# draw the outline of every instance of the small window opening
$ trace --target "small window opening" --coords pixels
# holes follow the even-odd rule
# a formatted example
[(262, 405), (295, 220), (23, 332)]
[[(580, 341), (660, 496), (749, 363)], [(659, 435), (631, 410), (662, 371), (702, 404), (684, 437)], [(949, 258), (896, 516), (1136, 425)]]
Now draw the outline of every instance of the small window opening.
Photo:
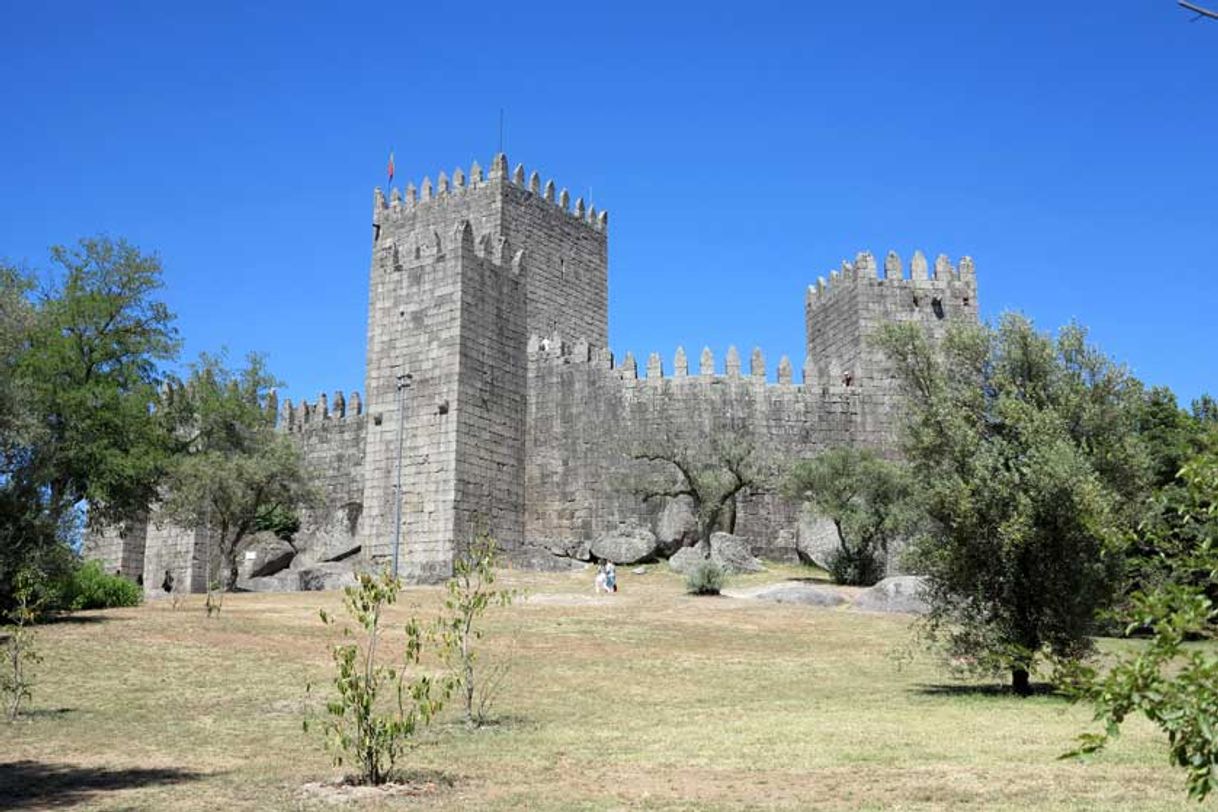
[(966, 307), (970, 306), (970, 297), (968, 296), (964, 296), (962, 302), (963, 306)]
[(938, 297), (932, 298), (932, 309), (936, 318), (941, 319), (945, 318), (945, 314), (941, 299)]

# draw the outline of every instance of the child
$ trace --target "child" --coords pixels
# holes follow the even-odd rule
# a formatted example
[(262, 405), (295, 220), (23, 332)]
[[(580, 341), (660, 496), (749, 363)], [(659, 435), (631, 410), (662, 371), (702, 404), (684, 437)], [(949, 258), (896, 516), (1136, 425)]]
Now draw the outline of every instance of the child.
[(598, 566), (597, 572), (594, 583), (594, 593), (599, 595), (603, 591), (609, 591), (607, 584), (607, 574), (605, 565), (602, 561)]
[(608, 561), (605, 567), (605, 586), (606, 592), (613, 593), (617, 592), (616, 579), (616, 570), (613, 561)]

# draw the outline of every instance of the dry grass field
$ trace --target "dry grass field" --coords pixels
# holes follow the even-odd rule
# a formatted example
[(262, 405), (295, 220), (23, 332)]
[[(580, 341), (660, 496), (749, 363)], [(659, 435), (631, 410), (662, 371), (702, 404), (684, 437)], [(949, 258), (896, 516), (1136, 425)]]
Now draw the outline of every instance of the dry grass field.
[[(530, 590), (528, 599), (489, 617), (487, 646), (496, 654), (516, 650), (506, 691), (497, 705), (501, 723), (471, 733), (448, 710), (409, 757), (414, 793), (359, 802), (366, 809), (792, 809), (1177, 810), (1186, 807), (1182, 775), (1168, 768), (1161, 740), (1139, 720), (1106, 755), (1087, 765), (1056, 761), (1090, 720), (1086, 710), (1049, 695), (1022, 700), (980, 687), (950, 682), (925, 655), (904, 662), (909, 617), (684, 595), (680, 579), (659, 569), (637, 576), (623, 566), (618, 595), (593, 598), (590, 573), (505, 573), (506, 582)], [(330, 634), (317, 619), (317, 608), (339, 609), (340, 593), (228, 596), (219, 619), (205, 619), (201, 596), (176, 611), (164, 600), (133, 609), (89, 613), (41, 628), (40, 645), (45, 656), (30, 716), (0, 729), (0, 808), (197, 809), (321, 809), (332, 802), (301, 790), (305, 784), (341, 775), (300, 721), (319, 700), (304, 693), (307, 681), (328, 689)], [(408, 589), (391, 618), (436, 613), (439, 589)], [(735, 581), (738, 587), (809, 573), (787, 567)]]

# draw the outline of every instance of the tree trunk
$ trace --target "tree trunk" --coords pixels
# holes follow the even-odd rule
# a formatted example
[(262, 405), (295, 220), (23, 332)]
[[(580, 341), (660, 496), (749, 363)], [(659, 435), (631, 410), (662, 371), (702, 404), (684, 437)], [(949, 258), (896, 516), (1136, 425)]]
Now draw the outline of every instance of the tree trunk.
[(236, 553), (237, 543), (235, 540), (230, 546), (222, 542), (221, 546), (222, 568), (225, 574), (225, 583), (224, 587), (225, 591), (232, 592), (236, 591), (239, 574), (238, 563)]
[(1030, 675), (1027, 669), (1020, 667), (1014, 667), (1012, 670), (1012, 689), (1015, 694), (1022, 697), (1030, 696), (1032, 692), (1030, 681)]

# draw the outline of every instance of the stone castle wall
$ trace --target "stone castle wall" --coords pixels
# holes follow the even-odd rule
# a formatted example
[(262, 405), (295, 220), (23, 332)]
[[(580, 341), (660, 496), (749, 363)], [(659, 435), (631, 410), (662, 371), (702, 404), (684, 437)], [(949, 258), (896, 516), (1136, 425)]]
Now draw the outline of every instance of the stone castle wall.
[(281, 409), (279, 429), (289, 434), (301, 450), (304, 466), (312, 475), (313, 482), (318, 491), (318, 505), (303, 513), (301, 527), (292, 539), (299, 552), (293, 566), (300, 566), (361, 553), (364, 542), (362, 530), (366, 423), (359, 394), (355, 392), (348, 398), (339, 390), (331, 399), (322, 393), (314, 403), (303, 402), (294, 407), (288, 400)]
[(643, 378), (630, 354), (618, 366), (608, 351), (590, 348), (585, 341), (570, 345), (554, 338), (530, 341), (526, 457), (526, 541), (530, 547), (560, 550), (636, 523), (655, 527), (666, 504), (662, 499), (644, 502), (635, 489), (651, 467), (631, 457), (639, 451), (676, 444), (698, 448), (717, 436), (746, 438), (753, 446), (755, 463), (768, 474), (765, 489), (744, 495), (738, 506), (737, 532), (751, 538), (757, 550), (778, 556), (791, 546), (797, 509), (780, 496), (781, 474), (790, 462), (831, 446), (855, 442), (868, 422), (869, 396), (859, 389), (840, 386), (815, 387), (793, 382), (789, 361), (782, 359), (777, 384), (767, 381), (761, 353), (755, 353), (749, 374), (742, 374), (737, 353), (730, 350), (722, 373), (716, 371), (709, 351), (703, 352), (698, 369), (691, 374), (683, 351), (678, 350), (672, 376), (664, 376), (660, 357), (653, 355)]
[[(385, 194), (376, 189), (373, 201), (365, 401), (338, 395), (280, 409), (279, 428), (297, 441), (322, 493), (321, 504), (304, 516), (292, 568), (353, 556), (364, 566), (381, 566), (392, 557), (395, 534), (399, 416), (402, 428), (401, 543), (402, 573), (408, 581), (434, 581), (449, 575), (456, 552), (484, 528), (521, 562), (544, 564), (603, 535), (636, 525), (658, 528), (668, 507), (660, 500), (643, 501), (635, 488), (644, 474), (631, 453), (657, 443), (707, 444), (716, 436), (748, 437), (761, 467), (773, 473), (765, 486), (738, 499), (735, 529), (764, 554), (789, 556), (799, 508), (781, 496), (777, 476), (792, 461), (835, 445), (864, 445), (894, 455), (900, 403), (896, 382), (871, 337), (887, 322), (916, 322), (935, 340), (952, 322), (977, 320), (976, 279), (967, 256), (955, 267), (942, 255), (931, 268), (921, 253), (914, 254), (907, 278), (900, 259), (890, 251), (881, 269), (867, 252), (810, 286), (804, 302), (808, 344), (798, 381), (786, 357), (770, 382), (760, 352), (754, 350), (746, 373), (734, 349), (719, 370), (707, 350), (693, 363), (679, 350), (669, 376), (659, 355), (649, 357), (642, 375), (630, 354), (616, 364), (608, 349), (608, 216), (518, 165), (512, 172), (501, 153), (485, 175), (478, 165)], [(88, 554), (125, 573), (143, 573), (147, 591), (159, 588), (165, 572), (201, 591), (212, 564), (205, 535), (149, 522), (91, 535)]]

